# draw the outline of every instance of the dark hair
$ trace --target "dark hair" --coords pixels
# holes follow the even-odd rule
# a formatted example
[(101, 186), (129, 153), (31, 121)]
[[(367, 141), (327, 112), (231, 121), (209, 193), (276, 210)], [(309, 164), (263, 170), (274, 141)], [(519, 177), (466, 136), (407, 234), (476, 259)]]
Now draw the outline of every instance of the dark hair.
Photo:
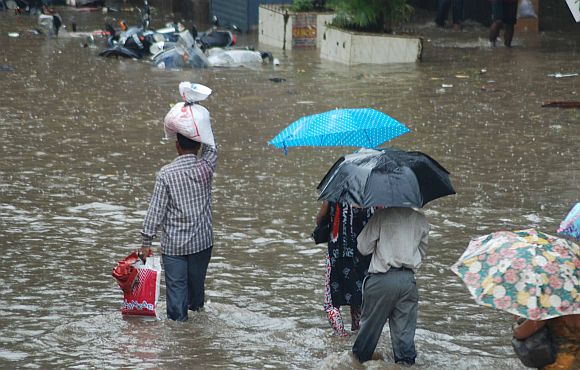
[(186, 137), (179, 133), (177, 133), (177, 140), (182, 149), (187, 150), (197, 151), (200, 147), (201, 143), (190, 139)]

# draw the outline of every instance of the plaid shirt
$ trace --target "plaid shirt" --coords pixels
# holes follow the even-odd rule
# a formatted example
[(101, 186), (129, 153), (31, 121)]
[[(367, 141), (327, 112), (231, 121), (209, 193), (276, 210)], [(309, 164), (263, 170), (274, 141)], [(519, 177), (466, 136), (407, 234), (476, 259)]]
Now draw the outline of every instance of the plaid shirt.
[(163, 228), (160, 240), (161, 253), (169, 255), (184, 255), (196, 253), (211, 247), (213, 242), (211, 203), (211, 186), (217, 160), (217, 148), (203, 145), (202, 153), (200, 158), (193, 154), (180, 155), (171, 163), (163, 167), (158, 173), (153, 193), (145, 219), (142, 234), (144, 247), (150, 247), (159, 227)]

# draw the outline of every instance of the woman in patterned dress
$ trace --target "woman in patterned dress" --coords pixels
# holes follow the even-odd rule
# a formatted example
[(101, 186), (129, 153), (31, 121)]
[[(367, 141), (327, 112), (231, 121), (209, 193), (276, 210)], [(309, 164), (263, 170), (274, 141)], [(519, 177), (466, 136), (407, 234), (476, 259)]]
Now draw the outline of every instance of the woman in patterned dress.
[(350, 306), (351, 320), (351, 330), (356, 331), (359, 327), (361, 312), (363, 281), (367, 274), (372, 255), (362, 256), (358, 250), (356, 238), (370, 218), (373, 212), (373, 208), (361, 208), (339, 203), (330, 203), (325, 201), (316, 218), (317, 225), (323, 222), (330, 222), (330, 233), (325, 266), (326, 270), (324, 298), (324, 308), (333, 329), (338, 336), (348, 336), (340, 311), (340, 306)]

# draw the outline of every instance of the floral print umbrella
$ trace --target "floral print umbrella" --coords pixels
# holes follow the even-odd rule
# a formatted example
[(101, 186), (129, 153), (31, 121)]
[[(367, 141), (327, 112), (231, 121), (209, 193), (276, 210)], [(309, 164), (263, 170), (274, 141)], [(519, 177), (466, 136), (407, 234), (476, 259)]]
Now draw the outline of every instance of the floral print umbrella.
[(557, 232), (562, 235), (572, 237), (580, 241), (580, 202), (573, 207), (561, 223), (559, 228)]
[(499, 309), (534, 320), (542, 320), (570, 314), (580, 314), (580, 247), (568, 240), (556, 237), (531, 229), (517, 231), (500, 231), (473, 239), (461, 257), (451, 268), (465, 283), (476, 302), (482, 305)]

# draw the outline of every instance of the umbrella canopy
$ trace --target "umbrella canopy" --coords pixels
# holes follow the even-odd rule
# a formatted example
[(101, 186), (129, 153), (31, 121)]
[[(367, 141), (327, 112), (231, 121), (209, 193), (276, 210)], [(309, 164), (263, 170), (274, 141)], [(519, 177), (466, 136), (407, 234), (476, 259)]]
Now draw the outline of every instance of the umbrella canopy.
[(268, 142), (273, 146), (285, 149), (296, 146), (352, 146), (370, 148), (374, 148), (394, 138), (410, 131), (406, 126), (386, 114), (370, 108), (362, 108), (358, 109), (337, 109), (301, 118), (290, 125)]
[(576, 22), (580, 22), (580, 6), (576, 0), (566, 0), (566, 2)]
[(389, 207), (423, 207), (426, 203), (443, 196), (455, 194), (449, 178), (449, 172), (436, 161), (424, 153), (387, 148), (379, 150), (361, 150), (352, 154), (341, 157), (328, 172), (317, 187), (320, 192), (319, 200), (324, 200), (347, 203), (364, 207), (378, 206)]
[(580, 247), (570, 241), (539, 232), (533, 229), (517, 231), (500, 231), (473, 239), (461, 257), (451, 268), (465, 283), (476, 302), (482, 305), (499, 309), (534, 320), (543, 320), (568, 314), (580, 314), (579, 270), (580, 266)]
[(580, 241), (580, 202), (573, 207), (561, 223), (559, 228), (557, 232), (565, 236), (569, 236), (574, 238)]

